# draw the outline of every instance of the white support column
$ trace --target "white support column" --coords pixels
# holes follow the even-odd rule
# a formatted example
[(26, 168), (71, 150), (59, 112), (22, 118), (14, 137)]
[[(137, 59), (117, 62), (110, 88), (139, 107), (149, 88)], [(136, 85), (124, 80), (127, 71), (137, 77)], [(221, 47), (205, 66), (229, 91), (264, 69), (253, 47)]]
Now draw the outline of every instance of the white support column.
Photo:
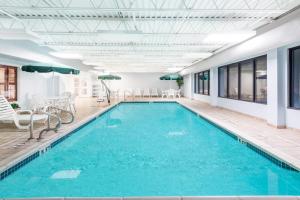
[(184, 76), (184, 86), (183, 84), (184, 96), (189, 99), (191, 99), (192, 98), (193, 86), (192, 74), (188, 74)]
[(285, 117), (286, 119), (285, 108), (285, 69), (282, 61), (283, 55), (283, 50), (279, 48), (280, 49), (274, 49), (269, 51), (267, 55), (267, 62), (268, 72), (267, 70), (268, 78), (268, 87), (267, 85), (268, 93), (268, 120), (267, 118), (268, 123), (275, 126), (279, 128), (283, 128), (286, 126), (286, 122)]
[(211, 98), (210, 103), (212, 106), (217, 106), (218, 92), (218, 68), (216, 67), (210, 69), (210, 94)]

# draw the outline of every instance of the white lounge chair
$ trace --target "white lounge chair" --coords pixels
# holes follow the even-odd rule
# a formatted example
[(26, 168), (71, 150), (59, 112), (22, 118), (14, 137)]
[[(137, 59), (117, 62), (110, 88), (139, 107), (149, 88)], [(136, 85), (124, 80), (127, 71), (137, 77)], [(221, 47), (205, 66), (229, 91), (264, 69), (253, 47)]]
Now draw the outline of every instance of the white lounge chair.
[(148, 88), (144, 89), (143, 93), (143, 97), (147, 97), (145, 96), (150, 97), (151, 97), (150, 90), (151, 89)]
[(151, 96), (154, 97), (158, 97), (159, 96), (158, 91), (156, 88), (153, 88), (151, 91)]
[[(48, 115), (44, 114), (35, 114), (30, 110), (19, 110), (15, 111), (10, 104), (3, 95), (0, 95), (0, 121), (3, 122), (13, 122), (16, 126), (18, 129), (25, 130), (30, 130), (31, 134), (32, 133), (33, 127), (33, 123), (37, 121), (44, 121), (48, 119)], [(26, 126), (21, 124), (26, 123)]]

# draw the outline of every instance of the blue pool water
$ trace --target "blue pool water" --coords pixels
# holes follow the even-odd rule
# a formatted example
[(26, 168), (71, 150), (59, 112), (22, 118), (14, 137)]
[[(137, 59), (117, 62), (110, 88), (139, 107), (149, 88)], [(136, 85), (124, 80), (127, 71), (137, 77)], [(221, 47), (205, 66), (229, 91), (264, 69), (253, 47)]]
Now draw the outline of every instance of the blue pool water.
[(84, 197), (103, 196), (169, 196), (180, 195), (184, 196), (199, 195), (300, 195), (300, 173), (281, 168), (262, 156), (232, 138), (222, 130), (175, 103), (123, 103), (96, 119), (50, 150), (7, 177), (0, 182), (0, 197), (47, 197), (70, 196)]

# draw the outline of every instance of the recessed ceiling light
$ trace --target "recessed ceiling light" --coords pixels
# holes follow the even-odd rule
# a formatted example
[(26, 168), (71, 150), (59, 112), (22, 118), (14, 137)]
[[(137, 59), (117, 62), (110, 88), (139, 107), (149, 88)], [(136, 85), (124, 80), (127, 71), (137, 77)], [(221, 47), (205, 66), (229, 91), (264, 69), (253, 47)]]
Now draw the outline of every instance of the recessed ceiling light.
[(235, 32), (221, 33), (209, 34), (204, 40), (204, 42), (209, 43), (215, 44), (222, 43), (220, 44), (236, 43), (241, 42), (255, 35), (256, 35), (256, 31), (239, 31)]
[(200, 52), (198, 53), (188, 53), (184, 55), (184, 57), (189, 58), (207, 58), (211, 56), (213, 54), (209, 52)]
[(94, 67), (95, 70), (104, 70), (103, 67)]
[(82, 59), (82, 55), (77, 53), (67, 52), (49, 52), (50, 55), (60, 58), (67, 59)]
[(103, 66), (103, 63), (98, 61), (83, 61), (82, 63), (86, 65), (99, 66)]
[(179, 71), (183, 69), (184, 68), (175, 67), (171, 67), (167, 69), (169, 70), (167, 71)]

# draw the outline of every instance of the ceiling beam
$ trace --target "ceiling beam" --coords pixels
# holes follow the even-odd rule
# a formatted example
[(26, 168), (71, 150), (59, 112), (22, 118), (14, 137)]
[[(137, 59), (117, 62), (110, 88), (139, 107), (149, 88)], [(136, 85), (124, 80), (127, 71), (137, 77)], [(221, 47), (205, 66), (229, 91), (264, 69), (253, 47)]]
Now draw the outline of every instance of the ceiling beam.
[(111, 12), (115, 13), (122, 12), (129, 13), (136, 12), (140, 13), (141, 12), (146, 12), (161, 13), (165, 12), (196, 13), (206, 13), (223, 14), (228, 13), (226, 14), (239, 13), (256, 13), (267, 14), (265, 13), (274, 14), (282, 14), (288, 11), (287, 9), (259, 9), (261, 8), (255, 9), (225, 9), (227, 8), (219, 9), (198, 9), (176, 8), (155, 8), (157, 9), (151, 8), (121, 8), (123, 7), (117, 8), (103, 8), (81, 7), (70, 7), (48, 6), (40, 7), (12, 6), (0, 6), (0, 9), (14, 11), (12, 12), (16, 13), (16, 11), (23, 11), (21, 12), (31, 11), (35, 12), (40, 11), (47, 11), (47, 12), (51, 11), (55, 12), (62, 11), (60, 12), (66, 11), (70, 12), (74, 11), (78, 14), (81, 12), (101, 12), (99, 13), (108, 12), (112, 13)]
[(66, 32), (60, 31), (62, 32), (56, 31), (37, 31), (31, 30), (37, 34), (42, 35), (40, 36), (46, 35), (65, 36), (71, 35), (74, 36), (89, 36), (87, 37), (94, 36), (99, 36), (104, 35), (111, 34), (112, 36), (117, 34), (118, 36), (119, 34), (126, 35), (130, 35), (149, 36), (205, 36), (208, 34), (204, 33), (198, 33), (200, 32), (192, 33), (162, 33), (156, 32), (150, 33), (133, 33), (127, 32), (129, 33), (123, 32), (125, 33), (118, 32), (114, 33), (113, 31), (111, 32), (103, 32), (105, 33), (97, 32), (77, 32), (69, 31), (71, 32)]
[[(202, 16), (177, 16), (173, 15), (161, 16), (153, 16), (147, 15), (139, 16), (133, 17), (135, 16), (126, 16), (126, 15), (121, 18), (119, 16), (113, 15), (100, 15), (96, 14), (98, 15), (65, 15), (69, 18), (75, 20), (96, 20), (119, 21), (133, 21), (131, 20), (150, 22), (165, 21), (186, 20), (186, 19), (190, 21), (221, 21), (255, 21), (259, 19), (269, 22), (277, 18), (270, 16), (225, 16), (227, 15), (221, 16), (208, 16), (210, 15)], [(20, 18), (18, 19), (31, 20), (50, 20), (48, 19), (55, 20), (64, 20), (65, 16), (61, 15), (51, 14), (44, 15), (30, 14), (15, 14), (12, 16)], [(0, 15), (0, 18), (9, 18), (8, 16), (4, 15)]]
[(136, 43), (132, 42), (126, 43), (90, 43), (86, 42), (82, 43), (78, 42), (46, 42), (43, 44), (51, 46), (70, 46), (83, 47), (88, 46), (86, 47), (97, 46), (101, 47), (106, 46), (116, 46), (120, 47), (136, 45), (134, 46), (147, 46), (152, 47), (150, 46), (158, 47), (156, 46), (164, 47), (185, 46), (194, 46), (202, 48), (210, 48), (216, 46), (221, 46), (219, 45), (214, 45), (212, 44), (206, 45), (202, 43), (191, 43), (187, 42), (175, 43), (172, 42), (168, 43)]

